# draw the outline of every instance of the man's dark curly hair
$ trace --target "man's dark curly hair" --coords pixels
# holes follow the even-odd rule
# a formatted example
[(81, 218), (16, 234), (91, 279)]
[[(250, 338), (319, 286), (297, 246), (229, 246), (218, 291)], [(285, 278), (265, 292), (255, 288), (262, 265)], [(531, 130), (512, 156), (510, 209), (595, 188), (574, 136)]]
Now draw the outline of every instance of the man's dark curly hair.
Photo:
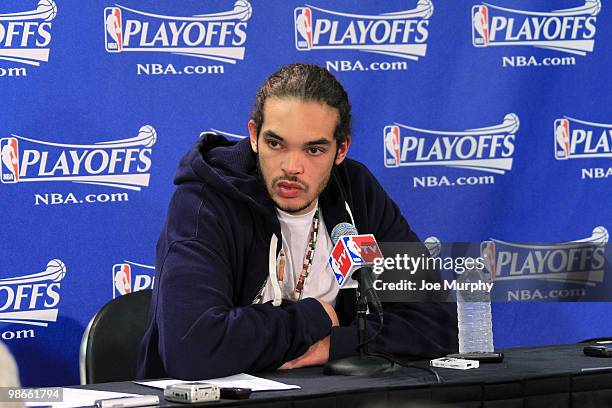
[(338, 146), (351, 137), (351, 106), (346, 92), (343, 87), (329, 71), (314, 64), (298, 63), (284, 66), (268, 78), (257, 92), (254, 107), (250, 118), (255, 122), (257, 136), (259, 136), (264, 118), (263, 115), (265, 100), (270, 97), (285, 98), (297, 98), (305, 102), (310, 101), (322, 102), (333, 108), (338, 109), (339, 117), (334, 133)]

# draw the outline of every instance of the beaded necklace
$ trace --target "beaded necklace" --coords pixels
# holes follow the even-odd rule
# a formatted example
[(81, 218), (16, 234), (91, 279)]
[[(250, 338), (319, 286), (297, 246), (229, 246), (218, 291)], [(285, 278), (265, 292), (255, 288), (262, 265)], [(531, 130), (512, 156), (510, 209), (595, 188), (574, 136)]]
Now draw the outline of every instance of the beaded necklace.
[[(319, 222), (319, 209), (317, 206), (311, 225), (308, 244), (304, 255), (302, 271), (299, 277), (293, 292), (293, 300), (296, 301), (301, 299), (306, 279), (308, 278), (312, 264), (318, 236)], [(279, 255), (279, 260), (277, 268), (277, 276), (280, 282), (284, 281), (286, 258), (284, 248), (281, 248)]]

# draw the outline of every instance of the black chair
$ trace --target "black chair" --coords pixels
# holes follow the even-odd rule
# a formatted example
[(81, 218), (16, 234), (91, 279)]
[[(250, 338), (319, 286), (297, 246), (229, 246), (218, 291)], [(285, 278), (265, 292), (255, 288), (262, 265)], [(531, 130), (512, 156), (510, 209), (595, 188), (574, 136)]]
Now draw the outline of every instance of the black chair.
[(588, 343), (592, 343), (602, 341), (612, 341), (612, 337), (600, 337), (596, 338), (592, 338), (583, 340), (578, 342), (578, 344)]
[(127, 294), (112, 300), (103, 306), (92, 318), (83, 335), (80, 348), (79, 364), (81, 384), (134, 380), (136, 376), (137, 359), (139, 350), (139, 344), (145, 332), (152, 290), (148, 289)]

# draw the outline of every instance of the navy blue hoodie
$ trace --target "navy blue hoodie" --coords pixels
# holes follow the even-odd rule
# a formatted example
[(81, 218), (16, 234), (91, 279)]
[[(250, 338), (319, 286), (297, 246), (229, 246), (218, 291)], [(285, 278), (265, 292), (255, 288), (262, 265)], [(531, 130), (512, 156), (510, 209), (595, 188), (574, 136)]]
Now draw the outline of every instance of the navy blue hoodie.
[[(170, 204), (166, 220), (157, 245), (155, 282), (147, 329), (141, 345), (138, 378), (172, 377), (182, 379), (201, 379), (225, 376), (238, 373), (270, 370), (302, 355), (314, 343), (330, 334), (330, 360), (357, 354), (358, 335), (355, 320), (355, 290), (341, 290), (335, 305), (341, 327), (332, 327), (330, 318), (316, 299), (308, 298), (296, 302), (284, 301), (277, 308), (270, 303), (251, 304), (268, 277), (269, 256), (280, 251), (281, 231), (274, 205), (258, 173), (255, 156), (247, 139), (237, 142), (227, 140), (220, 135), (204, 135), (181, 161), (175, 180), (177, 187)], [(418, 241), (398, 209), (366, 167), (350, 158), (333, 167), (329, 184), (318, 199), (328, 232), (340, 222), (353, 222), (360, 234), (373, 233), (379, 242)], [(384, 305), (385, 321), (382, 333), (370, 346), (370, 351), (383, 351), (401, 356), (424, 357), (440, 356), (456, 349), (456, 322), (453, 308), (443, 304), (388, 304)], [(374, 315), (367, 325), (371, 335), (378, 327), (378, 320)], [(271, 238), (275, 234), (278, 240), (277, 248), (270, 252)]]

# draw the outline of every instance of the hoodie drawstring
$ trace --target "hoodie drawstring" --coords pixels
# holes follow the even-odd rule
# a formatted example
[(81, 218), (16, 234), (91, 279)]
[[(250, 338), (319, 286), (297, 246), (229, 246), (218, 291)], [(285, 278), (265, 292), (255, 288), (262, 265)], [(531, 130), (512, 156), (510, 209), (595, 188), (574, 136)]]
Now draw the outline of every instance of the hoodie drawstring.
[(278, 279), (277, 272), (277, 260), (276, 251), (278, 240), (276, 234), (273, 234), (270, 241), (269, 258), (269, 273), (270, 281), (272, 285), (274, 294), (274, 298), (272, 304), (277, 307), (281, 305), (282, 299), (282, 293)]
[(345, 201), (345, 208), (351, 220), (351, 224), (356, 227), (352, 212), (347, 201)]

